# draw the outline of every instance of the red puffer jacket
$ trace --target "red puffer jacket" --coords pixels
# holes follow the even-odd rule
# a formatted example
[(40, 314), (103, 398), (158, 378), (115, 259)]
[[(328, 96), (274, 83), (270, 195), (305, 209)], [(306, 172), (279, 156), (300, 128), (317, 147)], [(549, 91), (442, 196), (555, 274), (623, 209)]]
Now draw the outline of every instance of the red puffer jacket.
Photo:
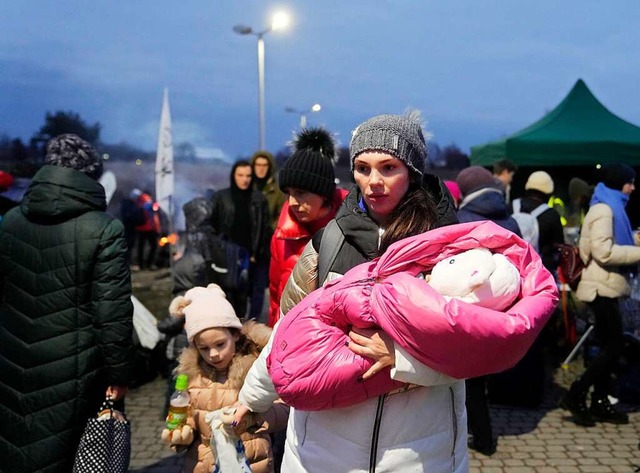
[(136, 231), (143, 232), (160, 232), (160, 222), (157, 210), (156, 204), (149, 194), (143, 193), (138, 198), (136, 204), (144, 210), (145, 220), (143, 224), (136, 226)]
[(300, 223), (289, 210), (288, 200), (284, 205), (279, 218), (277, 227), (271, 241), (271, 258), (269, 274), (270, 306), (268, 325), (272, 328), (280, 317), (280, 298), (290, 274), (305, 246), (317, 231), (325, 227), (330, 220), (334, 218), (338, 209), (348, 192), (342, 189), (336, 189), (329, 213), (321, 219), (307, 224)]

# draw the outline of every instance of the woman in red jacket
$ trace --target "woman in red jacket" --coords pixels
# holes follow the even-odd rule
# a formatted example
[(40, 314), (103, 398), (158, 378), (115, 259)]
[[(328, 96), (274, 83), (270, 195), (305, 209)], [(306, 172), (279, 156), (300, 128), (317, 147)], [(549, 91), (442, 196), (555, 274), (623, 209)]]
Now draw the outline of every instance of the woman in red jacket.
[(303, 129), (294, 140), (294, 151), (279, 173), (279, 183), (281, 190), (287, 194), (287, 200), (282, 209), (271, 243), (271, 258), (269, 274), (270, 306), (268, 325), (273, 327), (280, 317), (280, 298), (290, 274), (305, 246), (311, 239), (316, 231), (324, 227), (335, 215), (348, 191), (336, 188), (333, 161), (335, 157), (335, 144), (330, 134), (322, 128)]

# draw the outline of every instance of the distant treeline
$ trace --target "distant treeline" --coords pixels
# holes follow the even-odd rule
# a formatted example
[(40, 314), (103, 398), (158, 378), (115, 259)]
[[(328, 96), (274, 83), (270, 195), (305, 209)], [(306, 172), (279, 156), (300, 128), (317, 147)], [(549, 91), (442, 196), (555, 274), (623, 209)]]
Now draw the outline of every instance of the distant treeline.
[[(114, 144), (103, 143), (100, 138), (102, 126), (99, 122), (89, 124), (73, 111), (56, 111), (45, 115), (44, 123), (26, 143), (22, 139), (4, 134), (0, 135), (0, 169), (10, 172), (17, 176), (31, 177), (44, 161), (46, 143), (53, 137), (66, 133), (74, 133), (92, 144), (108, 160), (133, 162), (139, 159), (146, 162), (155, 159), (155, 151), (146, 151), (126, 143)], [(469, 157), (454, 144), (442, 148), (432, 141), (429, 145), (429, 157), (427, 165), (430, 168), (460, 169), (469, 165)], [(194, 144), (188, 142), (174, 143), (174, 160), (184, 162), (196, 162), (198, 158)], [(345, 180), (349, 178), (349, 156), (348, 147), (338, 148), (336, 167), (338, 178)], [(290, 148), (282, 147), (275, 155), (278, 166), (282, 166), (291, 153)], [(221, 160), (212, 159), (208, 161), (214, 163)]]

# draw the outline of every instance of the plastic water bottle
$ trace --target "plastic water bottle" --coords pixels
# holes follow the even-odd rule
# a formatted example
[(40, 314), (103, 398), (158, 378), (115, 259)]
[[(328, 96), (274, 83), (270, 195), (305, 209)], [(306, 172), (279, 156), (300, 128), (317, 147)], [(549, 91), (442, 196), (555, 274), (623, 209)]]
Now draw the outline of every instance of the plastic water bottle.
[(188, 386), (188, 376), (185, 374), (181, 374), (177, 376), (175, 384), (175, 390), (170, 399), (168, 415), (166, 421), (166, 426), (169, 431), (182, 427), (185, 424), (190, 400), (190, 397), (187, 390)]

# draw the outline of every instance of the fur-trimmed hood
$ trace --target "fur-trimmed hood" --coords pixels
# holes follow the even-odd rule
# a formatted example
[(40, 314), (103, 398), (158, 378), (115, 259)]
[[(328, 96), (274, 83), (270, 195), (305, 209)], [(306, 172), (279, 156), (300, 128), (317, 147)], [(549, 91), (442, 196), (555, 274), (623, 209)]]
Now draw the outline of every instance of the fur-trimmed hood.
[[(191, 381), (200, 375), (213, 380), (216, 380), (216, 372), (214, 368), (206, 363), (200, 356), (196, 347), (191, 344), (185, 348), (179, 358), (179, 363), (174, 372), (176, 374), (186, 373)], [(245, 378), (252, 365), (257, 358), (257, 354), (241, 354), (236, 352), (228, 369), (228, 379), (229, 387), (238, 390), (242, 387)], [(269, 339), (272, 329), (263, 324), (251, 320), (244, 323), (241, 332), (261, 350), (265, 346)]]

